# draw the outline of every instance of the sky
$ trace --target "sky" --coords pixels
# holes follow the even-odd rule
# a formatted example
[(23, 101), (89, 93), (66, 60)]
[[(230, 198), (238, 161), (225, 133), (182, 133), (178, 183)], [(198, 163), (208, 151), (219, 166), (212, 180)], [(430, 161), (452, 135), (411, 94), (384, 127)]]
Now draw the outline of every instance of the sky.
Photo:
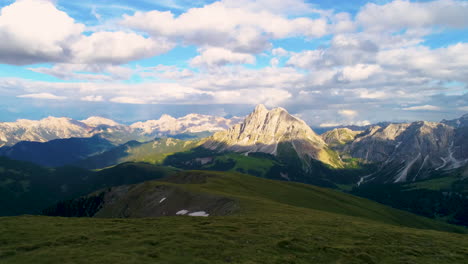
[(98, 115), (126, 123), (159, 118), (163, 113), (178, 117), (191, 113), (209, 114), (228, 117), (246, 115), (259, 103), (271, 108), (282, 107), (314, 127), (345, 125), (364, 125), (381, 121), (402, 121), (454, 119), (468, 112), (468, 1), (455, 0), (413, 1), (396, 0), (354, 1), (321, 0), (317, 1), (289, 0), (230, 0), (212, 1), (166, 0), (161, 1), (141, 0), (86, 0), (76, 1), (54, 0), (0, 0), (0, 122), (13, 121), (20, 118), (38, 119), (50, 116), (63, 116), (80, 119)]

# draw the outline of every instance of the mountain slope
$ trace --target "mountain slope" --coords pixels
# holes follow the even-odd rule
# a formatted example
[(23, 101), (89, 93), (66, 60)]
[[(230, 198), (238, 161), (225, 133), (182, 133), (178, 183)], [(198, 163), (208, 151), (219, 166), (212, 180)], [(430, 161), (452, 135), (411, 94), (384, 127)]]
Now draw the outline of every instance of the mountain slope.
[(8, 215), (31, 214), (37, 214), (42, 210), (62, 200), (75, 198), (99, 189), (114, 186), (125, 184), (130, 184), (160, 178), (175, 172), (176, 170), (169, 168), (144, 164), (125, 163), (112, 168), (96, 172), (89, 171), (75, 167), (63, 167), (52, 169), (42, 167), (31, 163), (0, 157), (0, 216)]
[[(329, 189), (302, 184), (268, 180), (252, 176), (236, 173), (205, 171), (183, 171), (157, 181), (147, 182), (125, 187), (116, 187), (96, 192), (87, 197), (94, 197), (103, 194), (108, 197), (103, 201), (101, 209), (94, 216), (107, 217), (142, 217), (157, 216), (157, 207), (164, 207), (173, 200), (181, 199), (181, 192), (192, 193), (192, 200), (184, 203), (175, 203), (173, 208), (166, 208), (166, 215), (176, 215), (176, 212), (189, 209), (188, 203), (198, 199), (198, 203), (193, 205), (197, 211), (203, 211), (210, 215), (219, 215), (219, 207), (210, 208), (211, 203), (205, 198), (210, 196), (219, 201), (224, 196), (226, 203), (237, 202), (239, 208), (235, 210), (223, 211), (223, 214), (240, 214), (246, 217), (260, 214), (273, 215), (281, 212), (283, 206), (317, 210), (332, 213), (363, 218), (384, 223), (411, 227), (454, 231), (463, 229), (387, 207), (371, 201)], [(154, 210), (147, 210), (147, 206), (151, 203)], [(179, 191), (174, 194), (167, 193), (175, 189)], [(218, 203), (222, 208), (223, 204)], [(120, 213), (124, 211), (128, 213)]]
[(321, 135), (322, 139), (331, 147), (343, 145), (349, 142), (351, 142), (363, 131), (354, 131), (348, 128), (335, 128), (335, 129), (328, 131)]
[(446, 170), (458, 168), (468, 161), (468, 153), (464, 151), (468, 142), (464, 138), (465, 133), (460, 129), (456, 129), (441, 123), (427, 122), (422, 121), (413, 123), (391, 124), (385, 127), (375, 126), (358, 135), (354, 140), (339, 148), (342, 155), (349, 155), (362, 161), (380, 164), (379, 170), (373, 175), (367, 177), (364, 181), (393, 182), (404, 182), (428, 178), (433, 173), (439, 170)]
[(257, 152), (269, 153), (276, 156), (281, 155), (284, 149), (292, 149), (307, 166), (314, 160), (318, 160), (331, 166), (337, 167), (340, 166), (339, 161), (332, 159), (327, 151), (328, 148), (325, 142), (316, 134), (312, 130), (304, 121), (290, 115), (287, 111), (282, 108), (276, 108), (269, 111), (262, 105), (258, 105), (252, 113), (244, 120), (242, 124), (238, 124), (225, 131), (221, 131), (216, 133), (203, 144), (205, 148), (218, 151), (228, 151), (244, 153)]
[(172, 138), (160, 138), (147, 142), (143, 143), (135, 141), (131, 141), (119, 146), (113, 148), (101, 153), (87, 158), (75, 163), (76, 166), (89, 169), (99, 169), (115, 165), (124, 162), (146, 162), (154, 164), (161, 164), (167, 156), (177, 152), (185, 151), (195, 147), (199, 144), (199, 141), (193, 140), (186, 141)]
[(79, 138), (57, 139), (46, 142), (38, 142), (22, 141), (10, 147), (4, 147), (0, 148), (0, 156), (5, 156), (12, 159), (32, 162), (44, 166), (54, 167), (67, 165), (97, 154), (99, 154), (112, 148), (115, 148), (113, 144), (107, 140), (97, 135), (89, 138)]
[[(207, 172), (184, 172), (165, 182), (155, 181), (126, 187), (111, 188), (106, 194), (116, 198), (110, 207), (103, 206), (98, 213), (123, 217), (130, 215), (141, 217), (146, 204), (152, 203), (162, 211), (175, 212), (187, 209), (200, 210), (205, 203), (206, 196), (212, 197), (211, 201), (224, 198), (235, 200), (239, 207), (227, 216), (192, 217), (188, 216), (171, 216), (155, 218), (118, 219), (88, 218), (34, 217), (29, 216), (0, 218), (0, 230), (3, 242), (0, 246), (0, 254), (3, 263), (33, 262), (38, 263), (78, 262), (95, 263), (127, 263), (131, 259), (139, 263), (333, 263), (465, 263), (468, 252), (468, 235), (404, 227), (408, 225), (420, 228), (437, 228), (462, 232), (466, 230), (442, 224), (393, 209), (362, 199), (326, 189), (306, 185), (266, 180), (245, 175)], [(198, 205), (184, 204), (185, 194), (195, 198)], [(185, 193), (178, 200), (180, 193)]]

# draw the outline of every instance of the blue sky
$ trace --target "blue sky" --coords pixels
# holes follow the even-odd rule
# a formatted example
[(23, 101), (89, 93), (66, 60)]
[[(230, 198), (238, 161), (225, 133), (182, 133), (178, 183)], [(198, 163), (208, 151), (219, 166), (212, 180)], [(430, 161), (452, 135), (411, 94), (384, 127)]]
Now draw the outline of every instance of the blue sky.
[(154, 119), (165, 113), (178, 117), (192, 112), (225, 116), (248, 114), (259, 102), (271, 107), (282, 106), (314, 127), (344, 124), (365, 124), (383, 121), (439, 120), (445, 118), (455, 118), (468, 112), (468, 1), (454, 0), (421, 1), (387, 0), (363, 1), (239, 0), (203, 1), (174, 0), (156, 1), (126, 1), (2, 0), (0, 4), (0, 93), (0, 121), (13, 121), (20, 118), (38, 119), (50, 116), (65, 116), (80, 119), (93, 115), (107, 117), (123, 122)]

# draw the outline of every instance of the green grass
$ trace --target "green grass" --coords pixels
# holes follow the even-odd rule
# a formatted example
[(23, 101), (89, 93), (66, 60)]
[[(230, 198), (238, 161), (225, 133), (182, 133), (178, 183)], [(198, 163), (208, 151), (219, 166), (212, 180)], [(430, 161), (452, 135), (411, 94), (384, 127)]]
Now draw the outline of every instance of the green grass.
[[(206, 182), (201, 184), (179, 184), (155, 181), (144, 183), (149, 191), (158, 185), (173, 185), (190, 192), (224, 196), (236, 200), (240, 207), (233, 215), (202, 218), (181, 216), (135, 219), (57, 218), (36, 216), (0, 217), (0, 263), (298, 263), (466, 263), (468, 256), (468, 235), (462, 234), (466, 229), (441, 223), (391, 208), (360, 198), (332, 190), (303, 184), (274, 181), (236, 173), (193, 171), (183, 173), (208, 176)], [(437, 231), (432, 229), (459, 232), (455, 233)]]
[(409, 184), (407, 186), (411, 188), (418, 189), (425, 189), (438, 191), (439, 190), (447, 190), (451, 188), (452, 184), (458, 180), (458, 178), (454, 177), (440, 177), (442, 178), (438, 178), (426, 180)]
[(144, 263), (298, 263), (465, 263), (468, 255), (468, 241), (467, 236), (433, 231), (404, 228), (319, 212), (311, 211), (307, 214), (275, 215), (268, 217), (241, 217), (237, 216), (200, 218), (186, 217), (168, 217), (149, 219), (106, 219), (37, 217), (29, 216), (0, 218), (0, 263)]
[[(246, 173), (251, 172), (258, 172), (258, 176), (265, 176), (273, 166), (279, 164), (273, 160), (261, 157), (247, 156), (241, 154), (233, 153), (229, 153), (224, 155), (215, 157), (215, 161), (217, 160), (221, 162), (227, 162), (232, 159), (235, 163), (234, 167), (227, 171), (236, 172), (242, 171)], [(206, 169), (210, 169), (213, 165), (212, 164), (205, 167)]]

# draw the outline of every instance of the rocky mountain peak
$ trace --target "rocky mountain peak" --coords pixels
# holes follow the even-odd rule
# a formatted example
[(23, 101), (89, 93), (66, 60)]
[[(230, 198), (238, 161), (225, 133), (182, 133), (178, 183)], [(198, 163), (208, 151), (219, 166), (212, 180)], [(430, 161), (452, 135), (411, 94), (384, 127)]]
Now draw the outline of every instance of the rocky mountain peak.
[(253, 112), (254, 113), (263, 113), (268, 112), (268, 109), (262, 104), (258, 104), (255, 108)]
[(96, 127), (101, 125), (112, 126), (119, 126), (120, 124), (110, 119), (105, 118), (97, 116), (93, 116), (83, 120), (79, 121), (91, 127)]
[(203, 146), (209, 149), (221, 151), (231, 151), (243, 153), (258, 152), (268, 153), (274, 155), (280, 155), (284, 148), (293, 149), (301, 159), (306, 160), (315, 159), (329, 164), (333, 163), (328, 158), (325, 150), (327, 147), (325, 142), (303, 121), (291, 115), (284, 108), (276, 108), (269, 111), (264, 105), (258, 105), (251, 114), (248, 115), (242, 123), (234, 126), (227, 130), (218, 132), (208, 139)]

